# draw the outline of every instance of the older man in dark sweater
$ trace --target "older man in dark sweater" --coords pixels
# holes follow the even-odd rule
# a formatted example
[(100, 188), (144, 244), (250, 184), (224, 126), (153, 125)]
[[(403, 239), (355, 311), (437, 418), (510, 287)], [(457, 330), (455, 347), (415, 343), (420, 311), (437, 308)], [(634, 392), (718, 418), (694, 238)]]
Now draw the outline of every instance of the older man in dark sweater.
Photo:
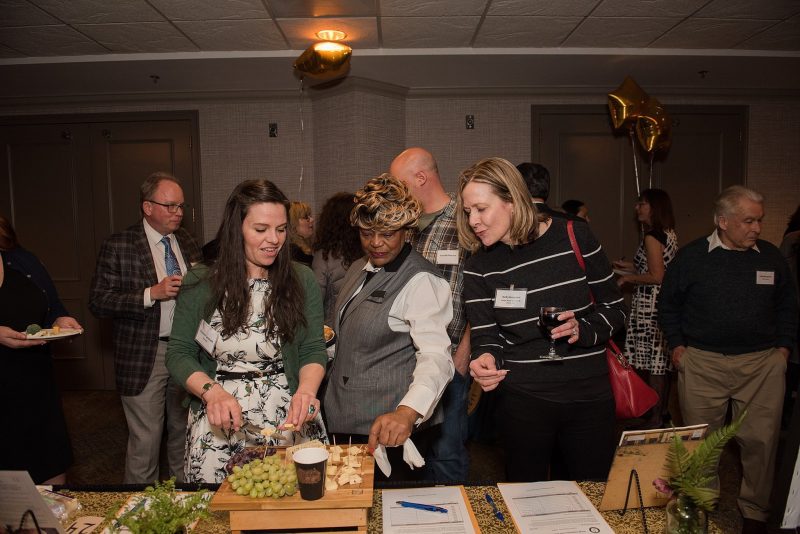
[(746, 408), (749, 412), (736, 438), (740, 446), (743, 474), (738, 503), (744, 519), (744, 533), (766, 531), (783, 399), (786, 362), (796, 338), (798, 316), (793, 281), (787, 264), (775, 246), (759, 239), (763, 210), (763, 196), (742, 186), (733, 186), (720, 193), (715, 206), (716, 229), (709, 237), (699, 239), (685, 246), (670, 265), (663, 281), (658, 310), (661, 326), (671, 349), (673, 363), (679, 372), (678, 391), (685, 424), (708, 423), (712, 429), (723, 425), (729, 403), (734, 417)]

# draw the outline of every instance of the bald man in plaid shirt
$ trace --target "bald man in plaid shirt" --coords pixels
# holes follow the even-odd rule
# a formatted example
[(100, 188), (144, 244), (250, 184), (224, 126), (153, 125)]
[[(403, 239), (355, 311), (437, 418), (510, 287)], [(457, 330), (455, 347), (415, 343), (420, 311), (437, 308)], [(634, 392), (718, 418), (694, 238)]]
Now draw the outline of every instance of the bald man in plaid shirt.
[(444, 277), (449, 281), (453, 303), (453, 318), (447, 329), (451, 342), (452, 355), (456, 371), (441, 400), (444, 411), (444, 421), (441, 427), (441, 436), (433, 443), (431, 455), (425, 460), (429, 467), (430, 478), (438, 482), (465, 481), (468, 476), (469, 459), (465, 444), (467, 436), (467, 395), (469, 387), (469, 337), (462, 297), (463, 279), (463, 266), (467, 251), (459, 246), (456, 224), (456, 195), (446, 193), (441, 183), (435, 158), (423, 148), (414, 147), (404, 151), (395, 158), (390, 167), (390, 173), (405, 183), (422, 205), (423, 213), (416, 228), (410, 234), (410, 240), (416, 251), (438, 267)]

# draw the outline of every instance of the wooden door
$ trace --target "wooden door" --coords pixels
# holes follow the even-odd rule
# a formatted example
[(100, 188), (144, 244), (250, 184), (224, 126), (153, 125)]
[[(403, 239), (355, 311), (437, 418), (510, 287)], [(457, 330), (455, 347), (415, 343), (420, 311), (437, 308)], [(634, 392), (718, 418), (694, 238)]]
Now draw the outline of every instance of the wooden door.
[(611, 259), (625, 256), (631, 259), (639, 242), (639, 226), (635, 221), (633, 208), (637, 198), (637, 168), (640, 190), (651, 186), (665, 189), (670, 195), (675, 213), (679, 243), (686, 243), (711, 231), (713, 227), (711, 216), (715, 196), (727, 185), (745, 182), (746, 108), (722, 106), (675, 106), (666, 108), (673, 120), (673, 136), (671, 149), (653, 162), (651, 177), (649, 156), (634, 145), (626, 134), (614, 134), (605, 106), (534, 106), (533, 111), (533, 160), (545, 165), (551, 173), (551, 193), (548, 203), (555, 208), (570, 197), (584, 201), (590, 209), (591, 227)]
[(184, 226), (197, 237), (201, 238), (200, 184), (197, 147), (193, 143), (197, 116), (175, 117), (173, 113), (161, 121), (157, 114), (129, 114), (94, 116), (9, 118), (0, 128), (4, 148), (0, 173), (0, 210), (10, 216), (23, 244), (44, 261), (67, 308), (84, 326), (86, 332), (71, 343), (54, 343), (55, 366), (59, 381), (64, 389), (114, 389), (114, 381), (111, 321), (96, 319), (88, 310), (87, 301), (97, 253), (104, 239), (140, 220), (139, 186), (148, 175), (159, 170), (173, 173), (181, 180), (187, 203), (192, 207), (185, 212)]
[[(191, 120), (148, 120), (135, 121), (97, 122), (89, 125), (94, 202), (94, 250), (98, 251), (106, 238), (141, 220), (140, 186), (146, 177), (156, 171), (168, 172), (179, 178), (184, 192), (185, 201), (190, 207), (185, 210), (182, 225), (202, 243), (201, 236), (199, 175), (196, 170), (196, 155), (193, 151), (193, 137), (194, 127)], [(100, 344), (106, 387), (114, 387), (112, 320), (95, 320), (100, 334)]]
[(0, 159), (0, 211), (11, 220), (22, 246), (35, 254), (45, 265), (67, 310), (85, 327), (85, 334), (71, 340), (51, 343), (59, 378), (64, 385), (104, 387), (102, 356), (96, 348), (99, 344), (99, 334), (87, 305), (90, 282), (94, 268), (93, 225), (91, 214), (92, 194), (88, 155), (88, 127), (83, 124), (0, 126), (0, 139), (3, 149)]

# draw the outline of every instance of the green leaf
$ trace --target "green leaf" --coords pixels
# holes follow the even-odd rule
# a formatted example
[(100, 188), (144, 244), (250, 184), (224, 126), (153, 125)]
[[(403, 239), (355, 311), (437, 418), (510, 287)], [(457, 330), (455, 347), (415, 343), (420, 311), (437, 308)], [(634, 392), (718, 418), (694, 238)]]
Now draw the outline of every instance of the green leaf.
[(696, 506), (707, 511), (713, 510), (719, 496), (719, 490), (709, 486), (717, 480), (717, 470), (721, 454), (728, 441), (734, 437), (740, 428), (747, 413), (745, 409), (737, 419), (729, 425), (716, 430), (706, 437), (692, 453), (688, 452), (681, 438), (675, 433), (667, 453), (666, 462), (666, 467), (670, 473), (669, 484), (673, 491), (686, 496), (692, 500)]

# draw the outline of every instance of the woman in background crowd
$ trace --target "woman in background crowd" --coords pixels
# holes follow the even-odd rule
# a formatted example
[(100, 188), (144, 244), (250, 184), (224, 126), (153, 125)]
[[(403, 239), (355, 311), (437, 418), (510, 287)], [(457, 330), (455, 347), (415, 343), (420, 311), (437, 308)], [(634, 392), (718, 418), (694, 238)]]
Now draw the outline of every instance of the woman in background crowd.
[(327, 200), (322, 209), (315, 236), (312, 268), (322, 291), (325, 323), (331, 327), (334, 323), (334, 307), (346, 272), (352, 263), (364, 255), (359, 238), (358, 230), (350, 224), (350, 214), (354, 206), (354, 194), (341, 192), (334, 195)]
[[(496, 416), (506, 454), (506, 474), (509, 481), (546, 481), (555, 451), (563, 463), (569, 480), (606, 480), (615, 445), (615, 406), (610, 387), (604, 343), (625, 325), (625, 303), (612, 277), (611, 265), (585, 222), (573, 222), (575, 236), (586, 266), (582, 270), (571, 245), (567, 219), (537, 213), (521, 175), (512, 164), (501, 158), (487, 158), (467, 169), (461, 174), (458, 220), (460, 244), (473, 253), (464, 267), (464, 299), (471, 328), (472, 360), (469, 371), (484, 391), (497, 390)], [(549, 334), (536, 326), (541, 324), (540, 307), (562, 307), (557, 326)], [(556, 359), (550, 359), (550, 338), (555, 339)]]
[(19, 245), (15, 231), (7, 218), (0, 216), (0, 360), (4, 367), (0, 383), (0, 398), (6, 409), (0, 423), (7, 433), (0, 448), (0, 470), (27, 470), (36, 484), (63, 484), (66, 480), (66, 470), (71, 465), (73, 457), (60, 397), (55, 381), (51, 351), (46, 341), (40, 339), (28, 340), (26, 334), (27, 325), (56, 326), (62, 328), (81, 329), (80, 324), (69, 315), (59, 298), (51, 278), (38, 258)]
[(231, 455), (264, 441), (258, 429), (293, 424), (297, 431), (285, 433), (288, 440), (280, 444), (316, 439), (327, 441), (316, 396), (323, 377), (327, 360), (322, 334), (322, 308), (319, 289), (310, 269), (292, 262), (286, 242), (289, 202), (275, 185), (264, 179), (241, 182), (228, 198), (219, 232), (219, 257), (211, 266), (200, 264), (187, 273), (177, 304), (166, 361), (170, 373), (191, 395), (185, 471), (187, 482), (219, 483), (226, 475), (224, 467)]
[(670, 196), (662, 189), (647, 189), (642, 192), (635, 206), (637, 219), (644, 229), (643, 236), (632, 262), (620, 260), (614, 262), (614, 266), (624, 272), (617, 280), (618, 285), (630, 284), (635, 286), (623, 353), (629, 361), (659, 394), (659, 401), (651, 410), (642, 428), (659, 428), (665, 423), (664, 419), (667, 415), (671, 378), (668, 372), (672, 367), (666, 343), (658, 324), (657, 303), (662, 280), (668, 265), (676, 255), (678, 248), (677, 236), (674, 229), (675, 223)]
[(587, 205), (582, 201), (574, 199), (570, 199), (562, 203), (561, 207), (564, 211), (566, 213), (579, 217), (583, 219), (587, 222), (591, 222), (588, 215), (589, 210)]
[(347, 273), (336, 304), (335, 330), (337, 335), (336, 355), (331, 367), (324, 401), (325, 413), (329, 431), (340, 442), (368, 443), (371, 448), (384, 446), (391, 466), (391, 480), (424, 479), (425, 468), (412, 469), (404, 460), (414, 453), (407, 442), (411, 439), (423, 459), (439, 430), (444, 415), (437, 405), (454, 372), (447, 327), (452, 318), (452, 299), (449, 285), (436, 267), (415, 251), (405, 239), (407, 230), (417, 224), (421, 209), (419, 202), (411, 196), (405, 184), (387, 173), (370, 180), (355, 194), (356, 202), (351, 214), (351, 224), (359, 229), (360, 241), (366, 256), (353, 263)]
[(290, 221), (290, 246), (292, 259), (305, 265), (311, 267), (313, 259), (312, 250), (312, 240), (314, 233), (314, 220), (310, 206), (306, 203), (302, 202), (292, 201), (290, 207), (289, 213)]

